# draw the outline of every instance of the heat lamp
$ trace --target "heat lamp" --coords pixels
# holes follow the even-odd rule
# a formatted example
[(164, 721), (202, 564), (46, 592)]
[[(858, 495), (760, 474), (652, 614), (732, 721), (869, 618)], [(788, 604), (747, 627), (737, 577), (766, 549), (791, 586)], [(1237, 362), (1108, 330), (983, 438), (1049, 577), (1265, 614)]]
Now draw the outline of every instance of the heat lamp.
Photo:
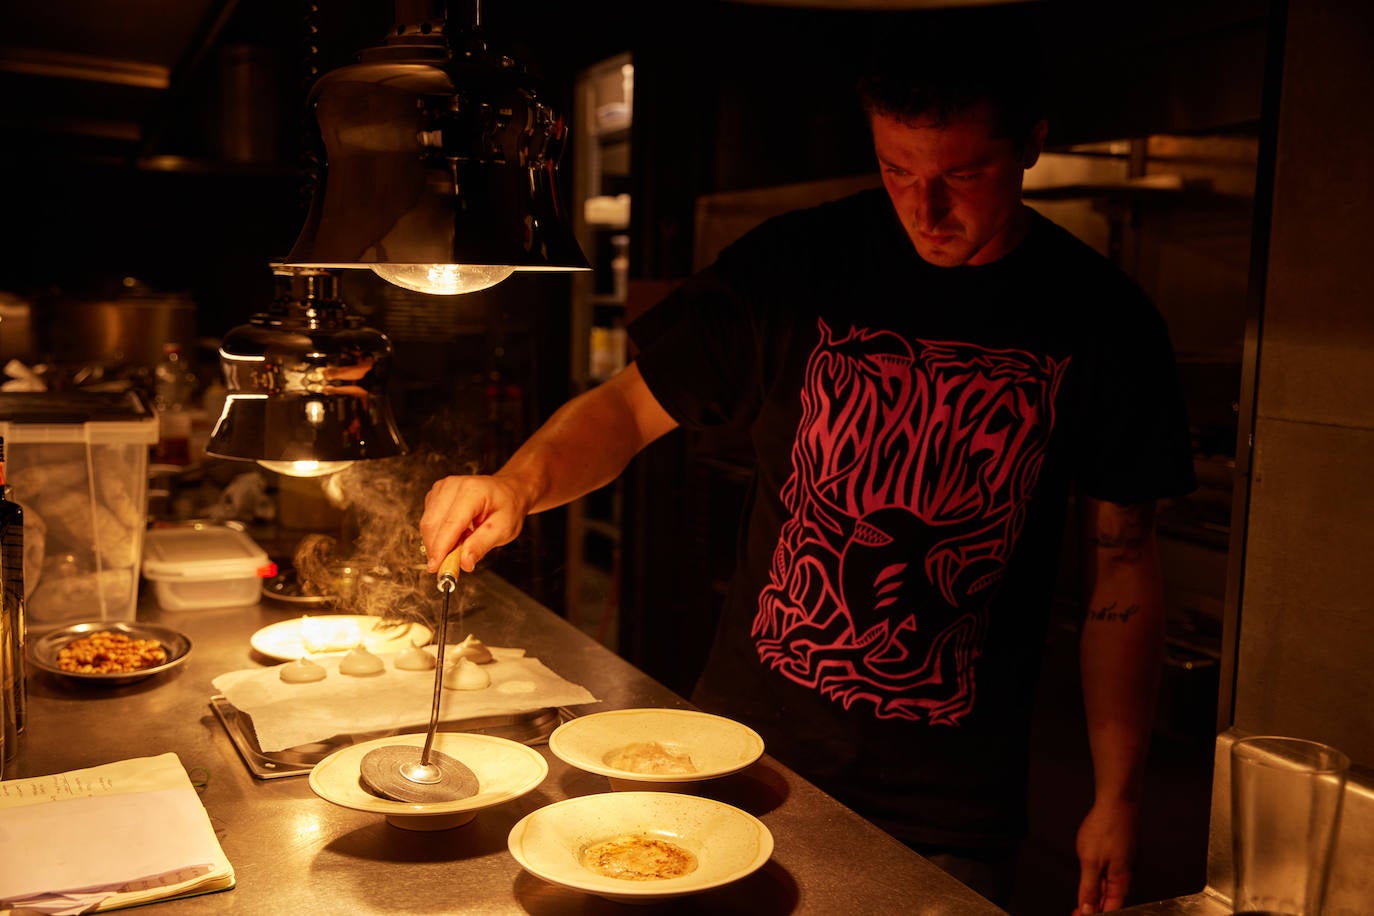
[(407, 450), (395, 423), (386, 393), (392, 350), (387, 335), (365, 326), (337, 295), (338, 276), (329, 270), (273, 265), (277, 294), (269, 309), (225, 334), (218, 354), (228, 394), (206, 449), (207, 454), (226, 458), (254, 460), (266, 468), (291, 476), (322, 477), (346, 468), (353, 461), (397, 456)]
[(369, 269), (395, 285), (428, 294), (451, 295), (485, 289), (520, 271), (578, 271), (591, 269), (575, 239), (556, 184), (558, 162), (568, 140), (568, 127), (523, 66), (492, 47), (481, 27), (480, 2), (471, 3), (471, 21), (448, 17), (444, 0), (396, 0), (396, 23), (382, 45), (361, 51), (358, 62), (326, 73), (314, 84), (309, 99), (311, 126), (323, 166), (304, 227), (284, 263), (291, 266), (331, 269)]

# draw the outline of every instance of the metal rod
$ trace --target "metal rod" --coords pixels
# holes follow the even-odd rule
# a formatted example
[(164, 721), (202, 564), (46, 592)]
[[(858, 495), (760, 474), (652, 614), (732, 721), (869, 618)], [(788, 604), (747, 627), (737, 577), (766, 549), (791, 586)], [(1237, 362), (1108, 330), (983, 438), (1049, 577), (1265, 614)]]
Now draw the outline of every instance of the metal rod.
[(450, 599), (457, 586), (457, 576), (459, 549), (455, 548), (445, 559), (438, 574), (437, 587), (444, 595), (437, 634), (435, 681), (430, 721), (420, 761), (421, 766), (428, 766), (430, 762), (430, 754), (437, 729), (442, 691), (442, 682), (444, 670), (444, 659)]

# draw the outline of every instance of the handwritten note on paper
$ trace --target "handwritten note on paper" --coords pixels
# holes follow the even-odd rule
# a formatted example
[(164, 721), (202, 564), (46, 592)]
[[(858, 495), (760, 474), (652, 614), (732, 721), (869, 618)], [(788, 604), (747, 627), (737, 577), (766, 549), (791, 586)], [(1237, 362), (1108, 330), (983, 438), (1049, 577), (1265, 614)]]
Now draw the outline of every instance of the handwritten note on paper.
[(57, 774), (28, 780), (14, 780), (0, 783), (0, 807), (4, 807), (11, 798), (18, 804), (23, 804), (108, 794), (117, 791), (115, 784), (106, 776), (98, 775), (87, 777), (78, 772)]
[(0, 782), (0, 847), (7, 851), (0, 859), (0, 904), (28, 906), (49, 913), (80, 912), (116, 899), (122, 905), (156, 899), (204, 882), (222, 887), (233, 886), (233, 873), (216, 838), (204, 808), (176, 754), (170, 753), (59, 774)]
[(183, 782), (190, 789), (190, 783), (176, 755), (170, 753), (155, 757), (130, 759), (96, 767), (42, 776), (0, 781), (0, 809), (59, 800), (115, 794), (135, 793), (165, 788), (176, 788)]

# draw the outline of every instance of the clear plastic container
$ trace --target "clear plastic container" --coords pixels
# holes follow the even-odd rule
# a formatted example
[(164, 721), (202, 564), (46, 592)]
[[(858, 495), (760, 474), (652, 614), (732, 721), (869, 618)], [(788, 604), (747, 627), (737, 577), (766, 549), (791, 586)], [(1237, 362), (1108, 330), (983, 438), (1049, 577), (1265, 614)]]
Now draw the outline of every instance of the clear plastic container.
[(89, 620), (125, 621), (135, 619), (142, 541), (147, 522), (147, 472), (149, 449), (158, 439), (158, 420), (147, 400), (136, 392), (72, 392), (0, 392), (0, 434), (5, 442), (7, 482), (24, 513), (24, 572), (27, 623), (34, 627)]
[(276, 575), (276, 566), (261, 547), (246, 532), (230, 526), (197, 524), (155, 528), (148, 530), (144, 543), (143, 574), (154, 586), (159, 606), (166, 610), (187, 610), (255, 605), (261, 599), (261, 580)]

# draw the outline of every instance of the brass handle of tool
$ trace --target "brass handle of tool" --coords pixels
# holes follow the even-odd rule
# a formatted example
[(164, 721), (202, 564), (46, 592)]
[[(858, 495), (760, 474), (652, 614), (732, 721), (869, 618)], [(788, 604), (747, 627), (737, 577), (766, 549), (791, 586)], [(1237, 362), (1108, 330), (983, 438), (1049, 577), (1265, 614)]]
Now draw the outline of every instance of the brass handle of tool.
[(456, 547), (445, 558), (441, 564), (438, 573), (437, 588), (443, 592), (452, 592), (456, 587), (457, 579), (460, 569), (459, 563), (460, 547)]

